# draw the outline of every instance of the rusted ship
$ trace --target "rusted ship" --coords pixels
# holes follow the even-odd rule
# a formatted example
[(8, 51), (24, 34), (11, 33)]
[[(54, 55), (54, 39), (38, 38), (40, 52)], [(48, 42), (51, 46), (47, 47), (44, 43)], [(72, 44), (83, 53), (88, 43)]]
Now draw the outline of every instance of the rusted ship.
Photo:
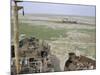
[[(20, 68), (20, 74), (24, 74), (35, 73), (46, 72), (50, 72), (54, 71), (53, 68), (53, 67), (50, 61), (52, 60), (49, 59), (50, 51), (50, 47), (45, 41), (41, 41), (41, 40), (34, 38), (36, 37), (33, 37), (29, 38), (25, 38), (20, 40), (19, 43), (19, 60), (20, 66), (19, 64)], [(12, 54), (11, 59), (11, 71), (12, 75), (16, 75), (15, 61), (14, 46), (13, 44), (11, 47), (11, 56)]]

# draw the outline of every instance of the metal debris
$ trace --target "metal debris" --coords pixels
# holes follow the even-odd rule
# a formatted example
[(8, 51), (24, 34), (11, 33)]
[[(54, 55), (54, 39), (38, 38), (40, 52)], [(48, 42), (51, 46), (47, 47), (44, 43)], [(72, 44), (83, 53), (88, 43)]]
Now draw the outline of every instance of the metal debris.
[(65, 63), (64, 71), (69, 71), (82, 70), (91, 70), (96, 68), (96, 64), (95, 60), (93, 60), (87, 57), (80, 55), (81, 56), (76, 56), (76, 54), (74, 53), (69, 53), (69, 58), (68, 59)]
[[(48, 56), (49, 55), (50, 55), (49, 51), (50, 53), (50, 47), (45, 41), (41, 41), (40, 43), (40, 40), (34, 37), (29, 37), (31, 38), (25, 38), (19, 41), (19, 57), (20, 61), (19, 59), (20, 65), (19, 64), (20, 68), (20, 72), (18, 73), (23, 74), (37, 73), (44, 72), (51, 72), (53, 71), (53, 67)], [(12, 62), (11, 67), (12, 71), (12, 75), (14, 75), (15, 71), (16, 71), (15, 69), (15, 65), (14, 61), (15, 63), (14, 57), (15, 59), (14, 49), (14, 45), (11, 46), (12, 50), (11, 48), (12, 52), (11, 50), (12, 54), (12, 58), (10, 59), (14, 59), (10, 62)]]

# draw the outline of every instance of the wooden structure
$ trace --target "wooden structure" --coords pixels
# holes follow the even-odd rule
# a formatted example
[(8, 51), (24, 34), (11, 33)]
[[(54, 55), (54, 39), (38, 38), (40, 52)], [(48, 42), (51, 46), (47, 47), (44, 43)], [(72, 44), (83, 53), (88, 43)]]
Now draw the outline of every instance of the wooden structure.
[(15, 55), (15, 59), (16, 73), (18, 74), (20, 70), (19, 61), (19, 32), (18, 19), (18, 11), (24, 7), (20, 6), (17, 6), (18, 1), (19, 2), (23, 2), (21, 1), (13, 0), (14, 4), (13, 9), (14, 13), (12, 14), (14, 14), (13, 19), (14, 17), (14, 43), (15, 53), (14, 51)]

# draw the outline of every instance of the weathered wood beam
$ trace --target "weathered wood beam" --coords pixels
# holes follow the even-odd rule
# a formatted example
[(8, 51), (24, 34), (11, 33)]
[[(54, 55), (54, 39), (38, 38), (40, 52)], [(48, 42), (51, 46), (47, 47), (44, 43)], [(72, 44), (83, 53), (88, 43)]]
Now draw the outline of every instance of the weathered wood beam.
[(23, 0), (12, 0), (15, 2), (23, 2)]
[(19, 6), (15, 7), (17, 6), (12, 6), (12, 9), (16, 8), (18, 10), (16, 11), (23, 9), (23, 6)]
[(18, 29), (19, 31), (18, 20), (18, 14), (17, 3), (15, 1), (15, 7), (13, 8), (14, 12), (13, 14), (14, 14), (13, 18), (14, 16), (14, 41), (15, 53), (15, 60), (16, 72), (18, 74), (20, 70), (20, 68), (19, 64), (20, 66), (19, 61), (19, 33)]

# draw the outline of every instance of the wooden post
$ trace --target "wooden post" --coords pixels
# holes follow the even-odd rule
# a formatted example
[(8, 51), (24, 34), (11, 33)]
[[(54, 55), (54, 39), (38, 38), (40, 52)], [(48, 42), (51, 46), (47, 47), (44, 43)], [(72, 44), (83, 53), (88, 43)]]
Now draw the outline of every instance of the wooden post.
[(16, 72), (18, 74), (20, 69), (19, 64), (20, 66), (19, 61), (19, 35), (18, 37), (19, 33), (18, 29), (19, 31), (18, 20), (18, 16), (17, 3), (18, 2), (14, 1), (15, 5), (13, 11), (14, 9), (14, 41), (15, 53), (15, 60)]

